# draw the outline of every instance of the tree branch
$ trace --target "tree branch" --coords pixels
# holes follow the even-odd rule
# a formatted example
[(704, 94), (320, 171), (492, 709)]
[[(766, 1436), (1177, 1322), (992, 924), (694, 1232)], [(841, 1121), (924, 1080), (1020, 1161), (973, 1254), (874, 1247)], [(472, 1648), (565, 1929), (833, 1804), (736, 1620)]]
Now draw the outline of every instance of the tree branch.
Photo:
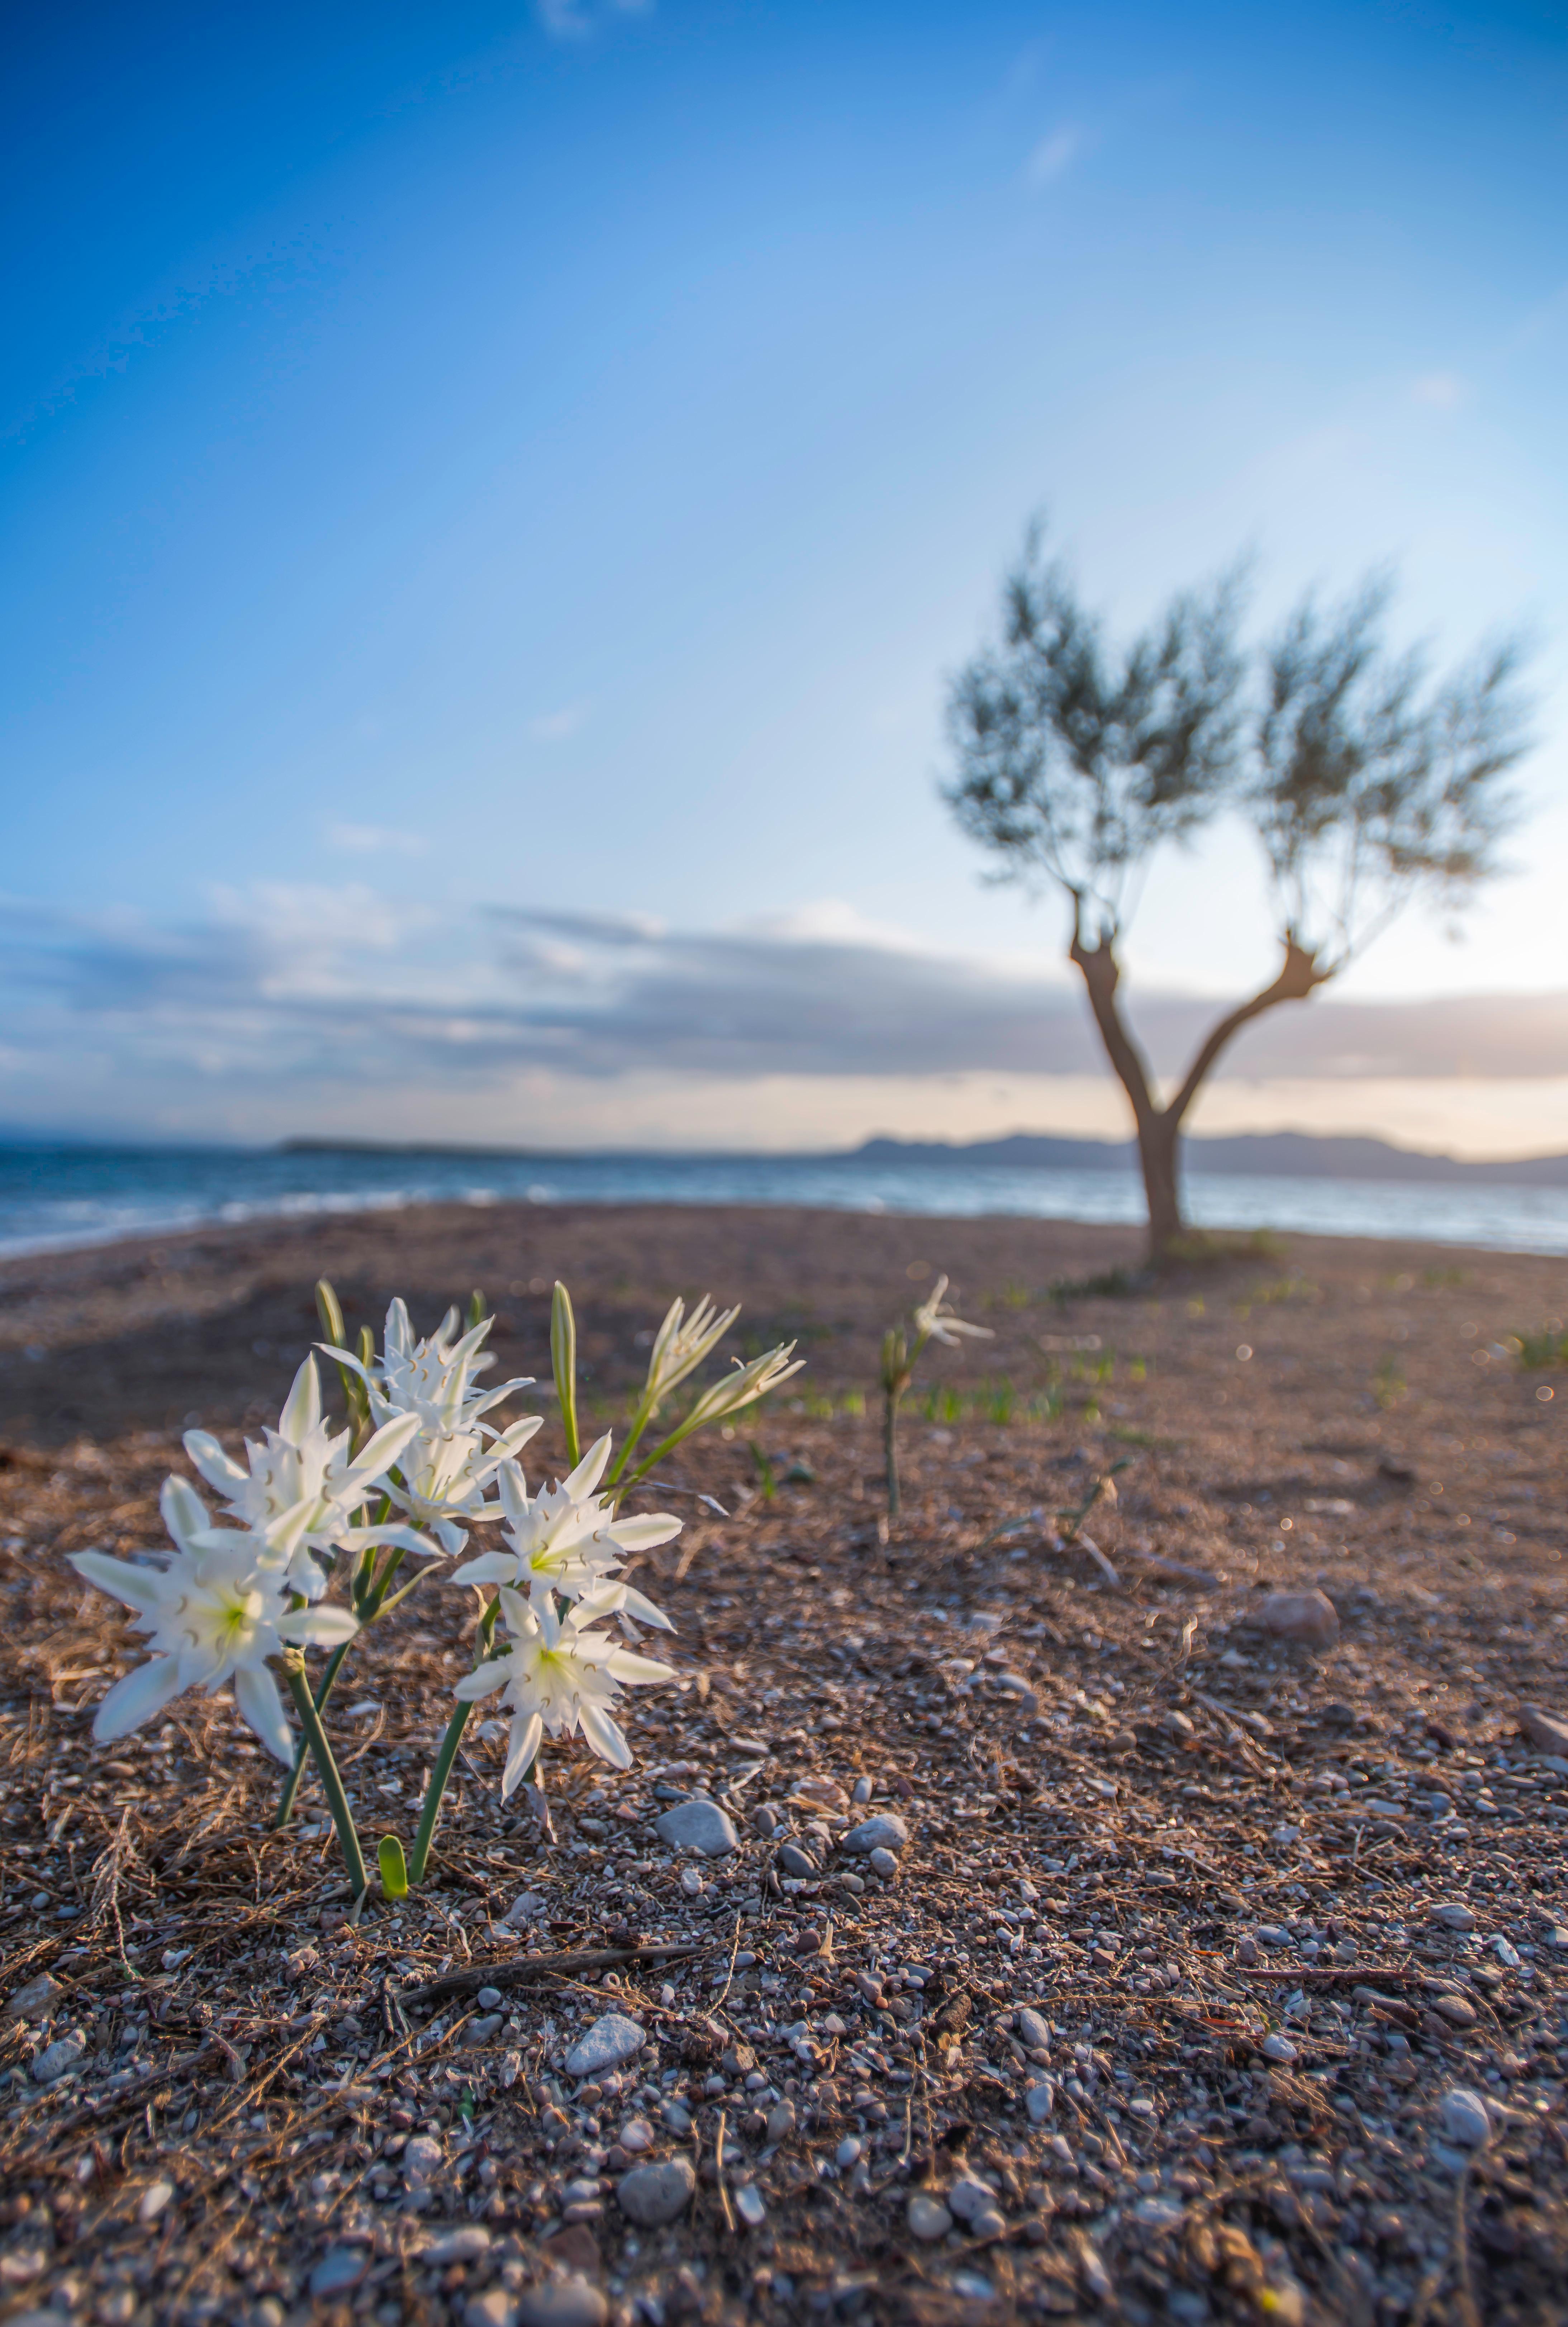
[(1120, 976), (1111, 935), (1104, 930), (1094, 949), (1085, 947), (1082, 938), (1082, 892), (1075, 888), (1069, 891), (1073, 904), (1073, 935), (1068, 957), (1083, 975), (1091, 1005), (1108, 1057), (1131, 1101), (1139, 1126), (1150, 1120), (1157, 1111), (1150, 1090), (1147, 1067), (1121, 1017), (1115, 997)]
[(1316, 988), (1334, 977), (1336, 966), (1320, 969), (1316, 953), (1301, 947), (1293, 930), (1284, 932), (1285, 960), (1276, 979), (1216, 1024), (1195, 1057), (1182, 1086), (1164, 1112), (1178, 1126), (1223, 1050), (1246, 1023), (1283, 1002), (1305, 1000)]

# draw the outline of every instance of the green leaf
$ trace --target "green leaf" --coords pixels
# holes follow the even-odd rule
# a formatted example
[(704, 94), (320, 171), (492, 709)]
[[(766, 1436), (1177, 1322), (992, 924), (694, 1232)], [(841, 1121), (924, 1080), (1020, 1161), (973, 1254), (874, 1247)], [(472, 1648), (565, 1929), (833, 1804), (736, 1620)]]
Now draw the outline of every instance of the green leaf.
[(551, 1326), (551, 1354), (554, 1377), (565, 1438), (568, 1464), (574, 1468), (581, 1458), (576, 1403), (576, 1339), (574, 1317), (569, 1292), (559, 1280), (554, 1285)]
[(378, 1864), (383, 1895), (389, 1900), (401, 1900), (408, 1895), (409, 1883), (403, 1848), (398, 1836), (388, 1835), (382, 1838), (378, 1846)]

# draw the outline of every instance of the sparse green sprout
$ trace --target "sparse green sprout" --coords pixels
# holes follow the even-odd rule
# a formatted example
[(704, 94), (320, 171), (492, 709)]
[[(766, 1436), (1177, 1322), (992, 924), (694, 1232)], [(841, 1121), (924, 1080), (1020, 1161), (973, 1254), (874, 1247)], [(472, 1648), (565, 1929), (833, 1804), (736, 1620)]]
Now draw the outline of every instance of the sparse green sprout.
[[(961, 1337), (993, 1338), (991, 1330), (959, 1320), (945, 1298), (949, 1280), (945, 1274), (939, 1277), (930, 1297), (911, 1313), (912, 1337), (902, 1324), (889, 1329), (882, 1340), (880, 1371), (884, 1406), (883, 1433), (889, 1518), (898, 1517), (901, 1507), (896, 1442), (897, 1416), (900, 1406), (913, 1379), (913, 1370), (929, 1341), (936, 1340), (953, 1347)], [(956, 1401), (951, 1419), (957, 1419), (959, 1409)]]
[(1509, 1337), (1509, 1345), (1517, 1353), (1521, 1368), (1526, 1370), (1538, 1370), (1568, 1366), (1568, 1332), (1560, 1320), (1551, 1319), (1536, 1332)]
[(409, 1885), (405, 1856), (400, 1840), (396, 1836), (387, 1835), (380, 1842), (378, 1855), (379, 1874), (383, 1895), (389, 1901), (402, 1900), (407, 1896)]
[(777, 1491), (777, 1479), (770, 1458), (757, 1441), (752, 1440), (748, 1442), (760, 1491), (765, 1503), (771, 1504), (775, 1499)]
[(568, 1464), (574, 1467), (581, 1456), (576, 1403), (576, 1340), (574, 1314), (567, 1287), (557, 1280), (553, 1290), (550, 1343), (553, 1373), (565, 1437)]

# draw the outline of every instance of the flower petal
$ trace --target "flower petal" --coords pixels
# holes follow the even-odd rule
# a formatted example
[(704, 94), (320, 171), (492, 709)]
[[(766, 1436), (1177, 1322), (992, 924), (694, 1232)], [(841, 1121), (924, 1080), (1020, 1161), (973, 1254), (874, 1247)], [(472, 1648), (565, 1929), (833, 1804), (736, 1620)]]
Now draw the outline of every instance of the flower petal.
[(234, 1692), (238, 1708), (249, 1727), (275, 1759), (285, 1765), (291, 1765), (294, 1758), (293, 1738), (273, 1674), (264, 1666), (237, 1668), (234, 1677)]
[(616, 1649), (602, 1661), (604, 1668), (616, 1680), (631, 1685), (652, 1685), (670, 1680), (677, 1677), (675, 1668), (658, 1660), (644, 1658), (627, 1650)]
[(448, 1580), (453, 1584), (476, 1585), (491, 1583), (510, 1584), (516, 1578), (518, 1564), (516, 1555), (497, 1551), (483, 1554), (449, 1572)]
[(112, 1687), (99, 1705), (92, 1734), (98, 1743), (113, 1742), (128, 1734), (161, 1712), (167, 1704), (182, 1691), (179, 1659), (173, 1657), (155, 1658), (133, 1669)]
[(418, 1414), (400, 1414), (381, 1426), (360, 1451), (349, 1471), (348, 1479), (355, 1483), (372, 1481), (395, 1463), (412, 1440), (420, 1435), (421, 1423)]
[(623, 1770), (631, 1767), (633, 1758), (629, 1744), (619, 1726), (602, 1707), (587, 1700), (579, 1703), (578, 1716), (583, 1733), (594, 1752), (615, 1766)]
[(577, 1465), (562, 1483), (560, 1492), (573, 1501), (580, 1502), (593, 1493), (608, 1463), (611, 1448), (611, 1434), (606, 1433), (589, 1448)]
[(211, 1435), (204, 1431), (191, 1430), (184, 1433), (183, 1443), (188, 1457), (206, 1481), (220, 1493), (231, 1494), (235, 1489), (247, 1484), (249, 1473), (231, 1458)]
[(682, 1530), (683, 1521), (670, 1514), (651, 1514), (646, 1517), (618, 1519), (602, 1532), (623, 1550), (628, 1552), (653, 1547), (671, 1539)]
[(281, 1638), (298, 1644), (337, 1645), (356, 1636), (360, 1625), (350, 1611), (336, 1603), (325, 1603), (318, 1605), (287, 1612), (276, 1620), (275, 1630)]
[(100, 1553), (88, 1551), (71, 1556), (71, 1565), (97, 1587), (143, 1614), (154, 1613), (162, 1605), (165, 1589), (164, 1571), (134, 1566)]
[(506, 1800), (527, 1774), (537, 1756), (543, 1734), (543, 1717), (537, 1711), (525, 1719), (519, 1713), (512, 1724), (502, 1780), (502, 1800)]
[(160, 1506), (165, 1525), (176, 1543), (183, 1546), (185, 1537), (207, 1528), (210, 1524), (207, 1509), (189, 1482), (174, 1475), (165, 1480), (160, 1497)]
[(511, 1659), (504, 1656), (488, 1659), (460, 1677), (454, 1686), (454, 1695), (460, 1702), (473, 1703), (493, 1694), (511, 1678)]
[(280, 1417), (279, 1435), (291, 1444), (301, 1445), (322, 1419), (322, 1406), (319, 1378), (313, 1352), (307, 1355), (297, 1372)]

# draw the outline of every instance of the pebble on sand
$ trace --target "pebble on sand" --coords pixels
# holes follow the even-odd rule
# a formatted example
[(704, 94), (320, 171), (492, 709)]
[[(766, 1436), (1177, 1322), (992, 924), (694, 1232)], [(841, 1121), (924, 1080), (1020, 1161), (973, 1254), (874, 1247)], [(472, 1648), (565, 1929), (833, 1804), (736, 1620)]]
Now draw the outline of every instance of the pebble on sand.
[(565, 2055), (565, 2068), (572, 2077), (587, 2077), (613, 2067), (631, 2058), (646, 2042), (646, 2031), (624, 2014), (609, 2013), (597, 2019)]
[(1255, 1610), (1249, 1612), (1250, 1623), (1278, 1639), (1309, 1647), (1332, 1647), (1339, 1638), (1339, 1619), (1333, 1604), (1320, 1589), (1304, 1591), (1271, 1593)]
[(945, 2237), (953, 2226), (953, 2217), (946, 2205), (922, 2192), (915, 2192), (910, 2199), (907, 2210), (908, 2226), (912, 2236), (925, 2242), (934, 2242)]
[(725, 1855), (739, 1848), (739, 1835), (728, 1815), (718, 1804), (705, 1798), (696, 1797), (672, 1806), (655, 1821), (657, 1834), (670, 1846), (693, 1848), (709, 1856)]
[(879, 1848), (897, 1853), (908, 1845), (909, 1830), (904, 1820), (895, 1813), (877, 1813), (852, 1828), (842, 1838), (840, 1849), (847, 1855), (869, 1856)]
[(1440, 2120), (1444, 2133), (1450, 2140), (1464, 2147), (1480, 2147), (1490, 2139), (1491, 2122), (1485, 2100), (1472, 2089), (1456, 2087), (1444, 2093), (1440, 2103)]
[(602, 2327), (608, 2316), (608, 2304), (602, 2291), (581, 2275), (574, 2274), (560, 2278), (547, 2280), (524, 2292), (517, 2306), (518, 2327)]
[(621, 2177), (616, 2194), (621, 2211), (640, 2228), (664, 2227), (677, 2220), (691, 2201), (696, 2179), (690, 2161), (683, 2156), (636, 2168)]

